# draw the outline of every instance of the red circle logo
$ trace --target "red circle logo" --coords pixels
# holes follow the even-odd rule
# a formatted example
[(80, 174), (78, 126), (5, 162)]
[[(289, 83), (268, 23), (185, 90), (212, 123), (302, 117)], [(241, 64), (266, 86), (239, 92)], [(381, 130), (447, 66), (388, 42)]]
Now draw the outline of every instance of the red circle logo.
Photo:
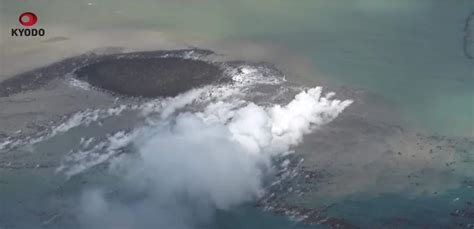
[(32, 26), (36, 24), (38, 20), (37, 16), (34, 13), (30, 12), (23, 12), (19, 17), (19, 21), (22, 25), (27, 27)]

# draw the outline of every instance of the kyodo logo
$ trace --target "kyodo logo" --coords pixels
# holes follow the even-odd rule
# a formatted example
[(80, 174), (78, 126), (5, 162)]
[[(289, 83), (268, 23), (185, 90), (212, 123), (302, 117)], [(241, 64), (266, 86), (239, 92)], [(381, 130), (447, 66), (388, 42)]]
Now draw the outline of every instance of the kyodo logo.
[(27, 27), (25, 28), (12, 28), (11, 32), (11, 36), (24, 36), (29, 37), (44, 36), (46, 31), (42, 28), (27, 28), (33, 26), (37, 24), (38, 20), (38, 18), (35, 13), (29, 12), (25, 12), (21, 14), (20, 14), (18, 18), (19, 23), (24, 27)]

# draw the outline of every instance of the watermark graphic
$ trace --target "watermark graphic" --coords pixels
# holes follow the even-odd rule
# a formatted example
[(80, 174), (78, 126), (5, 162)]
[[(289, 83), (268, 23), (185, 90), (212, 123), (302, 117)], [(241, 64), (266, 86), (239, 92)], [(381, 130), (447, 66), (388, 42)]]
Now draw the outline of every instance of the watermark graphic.
[(21, 24), (26, 27), (28, 27), (32, 26), (36, 24), (38, 20), (37, 16), (34, 13), (30, 12), (25, 12), (20, 15), (18, 21), (19, 19), (20, 24)]
[[(39, 36), (41, 37), (45, 35), (45, 30), (42, 28), (12, 28), (11, 31), (11, 36), (20, 37), (35, 37)], [(30, 27), (35, 26), (38, 22), (38, 18), (36, 14), (32, 12), (24, 12), (19, 15), (18, 20), (20, 24), (24, 27)]]

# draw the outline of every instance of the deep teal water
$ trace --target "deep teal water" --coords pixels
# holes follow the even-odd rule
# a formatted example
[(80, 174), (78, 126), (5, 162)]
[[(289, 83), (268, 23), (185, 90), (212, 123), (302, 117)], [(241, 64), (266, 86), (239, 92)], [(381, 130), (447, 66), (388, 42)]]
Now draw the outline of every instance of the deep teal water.
[(284, 229), (288, 228), (295, 229), (318, 229), (329, 228), (321, 225), (307, 225), (286, 219), (286, 218), (268, 213), (263, 212), (259, 209), (254, 207), (248, 206), (243, 206), (229, 211), (218, 212), (216, 219), (212, 225), (206, 225), (206, 228), (217, 229), (223, 228), (234, 229), (240, 229), (245, 228), (252, 229), (265, 228)]
[(474, 210), (473, 205), (474, 196), (473, 187), (465, 186), (436, 195), (429, 194), (420, 197), (412, 198), (395, 193), (381, 195), (374, 198), (349, 197), (334, 207), (329, 209), (328, 214), (337, 217), (342, 217), (363, 228), (374, 227), (378, 228), (383, 227), (396, 228), (400, 227), (407, 228), (450, 228), (454, 227), (465, 228), (472, 228), (474, 221), (473, 216)]

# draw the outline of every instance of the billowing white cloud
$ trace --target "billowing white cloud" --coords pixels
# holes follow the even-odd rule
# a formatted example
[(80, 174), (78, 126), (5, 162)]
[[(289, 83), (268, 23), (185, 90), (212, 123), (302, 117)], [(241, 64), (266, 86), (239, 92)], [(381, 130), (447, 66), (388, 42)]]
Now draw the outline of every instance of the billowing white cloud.
[[(123, 178), (124, 185), (136, 193), (144, 194), (132, 203), (125, 203), (119, 199), (113, 199), (104, 194), (103, 190), (93, 190), (84, 194), (82, 218), (88, 228), (117, 228), (117, 221), (127, 221), (122, 224), (132, 228), (143, 228), (143, 222), (150, 221), (150, 225), (163, 225), (167, 228), (191, 228), (207, 219), (215, 209), (228, 209), (236, 205), (253, 200), (263, 194), (262, 179), (272, 157), (285, 153), (293, 146), (301, 142), (303, 135), (309, 133), (318, 127), (332, 121), (345, 108), (351, 104), (350, 100), (342, 101), (332, 99), (333, 93), (322, 96), (320, 87), (301, 92), (286, 106), (275, 105), (266, 107), (242, 100), (234, 101), (219, 101), (210, 103), (200, 112), (183, 112), (170, 117), (173, 112), (168, 112), (158, 125), (141, 129), (139, 134), (131, 133), (133, 145), (137, 155), (124, 155), (113, 160), (110, 169), (111, 173)], [(181, 106), (181, 98), (162, 103), (164, 111)], [(156, 213), (156, 217), (147, 217)]]

